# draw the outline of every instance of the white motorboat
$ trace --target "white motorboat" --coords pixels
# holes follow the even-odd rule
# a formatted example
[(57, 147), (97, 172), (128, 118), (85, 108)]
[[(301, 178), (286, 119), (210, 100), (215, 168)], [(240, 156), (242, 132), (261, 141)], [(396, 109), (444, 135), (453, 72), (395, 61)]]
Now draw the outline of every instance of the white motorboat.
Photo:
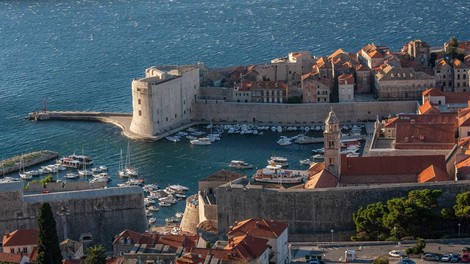
[(174, 217), (168, 217), (170, 218), (166, 218), (165, 221), (167, 223), (176, 223), (180, 220), (178, 218)]
[(108, 171), (108, 167), (104, 165), (100, 165), (102, 166), (99, 166), (99, 168), (101, 172)]
[(190, 140), (190, 143), (193, 145), (208, 145), (212, 144), (212, 141), (208, 138), (198, 138), (200, 139)]
[(291, 184), (303, 182), (306, 178), (306, 175), (299, 173), (299, 171), (286, 170), (282, 169), (282, 165), (276, 165), (272, 164), (274, 165), (269, 165), (265, 168), (257, 171), (253, 178), (256, 181), (266, 183), (287, 183)]
[(178, 201), (173, 197), (175, 196), (170, 195), (168, 196), (157, 199), (161, 202), (170, 203), (170, 204), (174, 204)]
[(178, 212), (174, 215), (178, 218), (182, 218), (184, 214), (183, 212)]
[(151, 225), (155, 223), (156, 222), (156, 218), (152, 217), (150, 219), (149, 217), (148, 223)]
[(198, 138), (196, 137), (191, 135), (187, 135), (186, 138), (190, 140), (195, 140)]
[(309, 159), (303, 159), (305, 160), (300, 160), (300, 164), (303, 165), (309, 165), (313, 162)]
[(229, 165), (229, 167), (239, 169), (252, 169), (253, 167), (253, 165), (246, 162), (242, 160), (232, 160)]
[(266, 161), (269, 163), (267, 164), (272, 164), (281, 165), (282, 167), (286, 167), (290, 164), (288, 164), (288, 159), (284, 157), (276, 156), (272, 156), (270, 160)]
[(175, 193), (174, 195), (175, 197), (183, 199), (186, 198), (186, 195), (178, 193)]
[(169, 188), (174, 190), (177, 191), (189, 191), (189, 188), (188, 187), (177, 184), (173, 185), (170, 185)]
[(175, 143), (179, 141), (180, 141), (179, 137), (175, 136), (167, 136), (166, 138), (168, 141), (175, 142)]
[(81, 170), (78, 170), (78, 174), (81, 176), (92, 176), (93, 174), (94, 173), (90, 170), (85, 169)]
[(19, 177), (23, 180), (32, 180), (33, 176), (28, 172), (23, 172), (25, 171), (19, 173)]
[(146, 216), (148, 217), (152, 217), (153, 215), (153, 213), (151, 211), (147, 210), (146, 211)]
[(292, 141), (289, 139), (287, 138), (283, 138), (277, 141), (278, 146), (279, 145), (282, 146), (287, 146), (292, 144)]
[(56, 163), (66, 167), (76, 168), (80, 168), (81, 166), (81, 162), (78, 160), (77, 160), (70, 158), (66, 157), (59, 159)]
[(149, 206), (148, 209), (150, 211), (157, 212), (161, 209), (160, 208), (152, 205), (153, 206)]
[(93, 164), (93, 160), (92, 157), (84, 155), (76, 155), (75, 153), (73, 154), (68, 156), (68, 158), (78, 161), (81, 165), (84, 164), (88, 166), (92, 165)]
[(74, 173), (67, 173), (64, 177), (64, 178), (69, 179), (76, 179), (80, 176), (78, 174)]
[(160, 201), (158, 204), (160, 205), (158, 206), (168, 207), (172, 205), (171, 203), (164, 202)]

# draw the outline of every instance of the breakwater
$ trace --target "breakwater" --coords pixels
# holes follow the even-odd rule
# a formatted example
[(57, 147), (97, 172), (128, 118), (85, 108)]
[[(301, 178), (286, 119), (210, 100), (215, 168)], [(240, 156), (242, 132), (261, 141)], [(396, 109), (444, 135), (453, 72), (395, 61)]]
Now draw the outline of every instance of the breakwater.
[(0, 161), (1, 166), (0, 169), (0, 173), (1, 175), (10, 173), (15, 171), (19, 171), (22, 166), (27, 167), (36, 165), (58, 157), (58, 153), (48, 150), (44, 150), (42, 151), (38, 151), (25, 154), (16, 156), (5, 160)]

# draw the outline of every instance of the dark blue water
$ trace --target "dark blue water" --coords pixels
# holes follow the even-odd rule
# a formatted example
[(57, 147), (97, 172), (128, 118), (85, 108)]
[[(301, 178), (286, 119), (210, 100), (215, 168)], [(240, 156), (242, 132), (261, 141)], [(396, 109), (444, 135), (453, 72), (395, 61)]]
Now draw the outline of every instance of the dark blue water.
[[(35, 150), (50, 149), (65, 155), (83, 150), (94, 157), (97, 164), (106, 164), (116, 172), (120, 149), (126, 149), (127, 141), (117, 128), (102, 123), (30, 122), (22, 119), (27, 113), (41, 109), (43, 97), (47, 99), (47, 109), (55, 110), (131, 111), (131, 79), (143, 76), (144, 69), (152, 65), (175, 64), (191, 64), (202, 60), (208, 67), (222, 67), (234, 65), (269, 62), (272, 58), (284, 56), (290, 51), (307, 50), (316, 55), (326, 55), (339, 48), (354, 52), (366, 43), (386, 44), (396, 51), (407, 41), (418, 38), (434, 46), (441, 45), (453, 35), (462, 40), (470, 39), (470, 0), (449, 1), (359, 0), (341, 2), (325, 0), (302, 1), (298, 0), (246, 1), (213, 0), (155, 1), (96, 1), (0, 1), (0, 159)], [(278, 134), (259, 137), (224, 136), (221, 142), (208, 147), (195, 147), (185, 143), (131, 141), (130, 145), (135, 164), (148, 181), (155, 181), (163, 185), (178, 183), (191, 187), (191, 192), (196, 192), (197, 180), (225, 167), (230, 159), (243, 159), (263, 167), (267, 158), (273, 154), (286, 156), (293, 161), (309, 156), (311, 147), (297, 146), (279, 147), (275, 143)], [(172, 208), (161, 214), (160, 220), (177, 210)], [(113, 185), (120, 181), (114, 178)], [(184, 208), (181, 203), (176, 209)]]

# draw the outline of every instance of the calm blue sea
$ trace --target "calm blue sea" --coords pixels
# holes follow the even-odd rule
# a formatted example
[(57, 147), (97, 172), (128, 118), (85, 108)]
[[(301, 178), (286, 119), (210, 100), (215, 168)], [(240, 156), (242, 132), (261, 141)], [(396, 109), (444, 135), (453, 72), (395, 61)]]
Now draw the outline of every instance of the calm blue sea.
[[(42, 109), (42, 100), (46, 97), (48, 110), (120, 111), (131, 112), (131, 79), (142, 76), (146, 66), (169, 64), (191, 64), (202, 60), (208, 67), (221, 67), (244, 64), (269, 62), (272, 58), (284, 56), (290, 51), (309, 50), (315, 55), (326, 55), (339, 48), (349, 51), (357, 51), (366, 43), (386, 44), (396, 51), (409, 40), (419, 38), (434, 46), (441, 45), (453, 35), (462, 40), (470, 40), (470, 0), (413, 1), (397, 0), (356, 0), (352, 1), (304, 0), (239, 1), (217, 0), (128, 1), (122, 0), (32, 1), (0, 1), (0, 159), (35, 150), (50, 149), (65, 155), (84, 151), (95, 158), (95, 163), (109, 165), (113, 174), (117, 169), (120, 149), (126, 149), (128, 140), (121, 135), (120, 130), (107, 124), (72, 122), (29, 122), (23, 119), (28, 113)], [(244, 159), (260, 167), (264, 166), (267, 158), (272, 155), (283, 155), (295, 162), (310, 155), (313, 146), (297, 146), (280, 147), (275, 144), (278, 134), (269, 134), (262, 137), (234, 136), (224, 135), (222, 141), (208, 147), (195, 147), (185, 143), (130, 141), (134, 163), (148, 182), (154, 181), (162, 185), (177, 183), (189, 186), (192, 193), (196, 192), (197, 180), (225, 167), (230, 159)], [(159, 213), (159, 221), (183, 208), (183, 203)], [(113, 178), (113, 185), (121, 181)]]

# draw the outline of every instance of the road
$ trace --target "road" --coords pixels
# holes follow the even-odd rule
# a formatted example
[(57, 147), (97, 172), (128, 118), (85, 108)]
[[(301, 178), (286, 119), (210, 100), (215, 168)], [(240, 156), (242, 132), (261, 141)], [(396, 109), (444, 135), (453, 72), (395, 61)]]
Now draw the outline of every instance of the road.
[[(399, 250), (404, 253), (406, 249), (414, 245), (414, 243), (400, 244), (391, 242), (377, 243), (372, 243), (361, 245), (352, 242), (348, 244), (343, 242), (344, 243), (324, 244), (310, 245), (293, 243), (291, 246), (291, 255), (293, 263), (306, 263), (305, 255), (321, 255), (323, 260), (327, 263), (336, 263), (343, 262), (345, 251), (348, 249), (352, 249), (356, 251), (356, 263), (371, 263), (375, 257), (383, 255), (388, 257), (388, 252), (392, 250)], [(470, 240), (453, 240), (455, 241), (433, 242), (428, 242), (424, 250), (426, 252), (442, 254), (451, 253), (460, 253), (463, 247), (469, 247), (470, 243)], [(415, 257), (410, 258), (418, 264), (431, 263), (438, 263), (431, 261), (425, 261)], [(400, 259), (390, 257), (390, 264), (397, 263)]]

